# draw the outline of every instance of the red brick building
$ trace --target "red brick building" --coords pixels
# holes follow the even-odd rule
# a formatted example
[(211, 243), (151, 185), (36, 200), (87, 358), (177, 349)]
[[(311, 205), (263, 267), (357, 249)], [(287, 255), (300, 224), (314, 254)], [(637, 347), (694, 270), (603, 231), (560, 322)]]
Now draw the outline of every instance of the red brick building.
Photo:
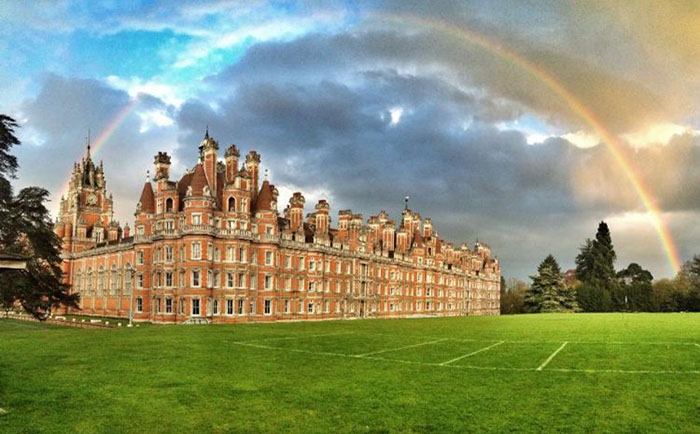
[(331, 227), (330, 205), (322, 199), (304, 216), (305, 199), (301, 193), (294, 193), (281, 216), (277, 209), (278, 190), (265, 178), (260, 185), (260, 155), (251, 150), (242, 162), (235, 144), (226, 149), (223, 161), (218, 161), (219, 144), (207, 133), (200, 145), (200, 161), (177, 181), (170, 179), (170, 157), (164, 153), (156, 154), (154, 181), (146, 180), (135, 212), (134, 233), (113, 220), (113, 202), (106, 189), (103, 168), (94, 164), (89, 154), (74, 166), (68, 195), (62, 199), (55, 232), (63, 239), (64, 271), (73, 291), (81, 293), (81, 314), (126, 317), (132, 307), (135, 319), (162, 323), (262, 321), (370, 317), (497, 315), (499, 311), (500, 266), (487, 245), (478, 242), (473, 250), (464, 245), (457, 248), (439, 237), (430, 220), (406, 208), (398, 225), (383, 211), (364, 222), (362, 215), (348, 210), (339, 211), (337, 228)]

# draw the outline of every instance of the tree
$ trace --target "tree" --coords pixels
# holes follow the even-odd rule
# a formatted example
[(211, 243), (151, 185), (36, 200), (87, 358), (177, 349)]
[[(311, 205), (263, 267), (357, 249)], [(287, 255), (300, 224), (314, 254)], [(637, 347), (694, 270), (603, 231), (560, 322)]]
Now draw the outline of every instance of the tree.
[(609, 228), (605, 222), (601, 221), (594, 240), (587, 239), (585, 244), (580, 248), (580, 252), (576, 259), (576, 272), (577, 278), (581, 283), (577, 291), (578, 302), (581, 308), (587, 311), (609, 311), (615, 306), (622, 308), (624, 304), (624, 294), (621, 293), (614, 267), (616, 256)]
[(525, 296), (529, 288), (528, 284), (518, 279), (511, 279), (508, 284), (502, 286), (501, 300), (501, 314), (518, 314), (527, 312), (525, 305)]
[(676, 301), (679, 310), (686, 311), (691, 311), (695, 312), (700, 311), (700, 255), (696, 255), (684, 264), (675, 280), (678, 288), (676, 295)]
[(567, 308), (568, 298), (567, 294), (569, 290), (564, 286), (564, 277), (558, 264), (555, 258), (550, 254), (539, 264), (537, 275), (531, 276), (533, 282), (525, 298), (525, 304), (530, 312), (559, 312), (573, 310), (573, 308)]
[(641, 311), (651, 311), (653, 308), (653, 286), (652, 288), (653, 276), (649, 271), (644, 269), (636, 263), (631, 263), (627, 268), (617, 273), (620, 283), (619, 285), (624, 299), (624, 310)]
[(11, 309), (18, 303), (29, 313), (41, 321), (46, 318), (53, 308), (63, 305), (77, 307), (78, 296), (68, 294), (68, 286), (62, 282), (60, 247), (60, 239), (55, 235), (49, 212), (45, 205), (49, 194), (47, 190), (37, 187), (24, 188), (16, 196), (7, 177), (14, 178), (18, 166), (16, 158), (9, 153), (12, 146), (21, 144), (14, 134), (17, 125), (13, 118), (0, 114), (0, 251), (24, 255), (29, 258), (26, 270), (6, 270), (0, 274), (0, 308)]

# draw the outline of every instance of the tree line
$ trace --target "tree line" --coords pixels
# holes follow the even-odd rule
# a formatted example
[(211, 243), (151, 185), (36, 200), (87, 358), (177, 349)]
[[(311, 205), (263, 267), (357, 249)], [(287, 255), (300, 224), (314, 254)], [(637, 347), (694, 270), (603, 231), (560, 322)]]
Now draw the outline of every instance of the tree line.
[(626, 268), (615, 271), (616, 256), (609, 227), (605, 222), (600, 222), (594, 239), (587, 239), (581, 247), (575, 261), (576, 267), (573, 273), (563, 273), (554, 257), (550, 254), (539, 265), (536, 274), (530, 276), (531, 284), (515, 279), (508, 281), (501, 277), (501, 314), (552, 312), (655, 312), (700, 311), (700, 255), (696, 255), (684, 264), (675, 278), (655, 281), (651, 273), (636, 263), (629, 264)]

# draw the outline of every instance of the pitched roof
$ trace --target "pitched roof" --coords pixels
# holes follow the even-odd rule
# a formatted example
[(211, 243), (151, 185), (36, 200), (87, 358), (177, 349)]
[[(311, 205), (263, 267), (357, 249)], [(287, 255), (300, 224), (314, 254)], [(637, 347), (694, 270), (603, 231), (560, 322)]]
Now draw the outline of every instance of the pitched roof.
[[(197, 196), (203, 195), (203, 191), (204, 187), (208, 185), (205, 172), (202, 164), (198, 163), (195, 167), (194, 171), (191, 178), (190, 185), (192, 188), (192, 195)], [(212, 195), (216, 192), (210, 192)]]
[(154, 213), (155, 211), (155, 199), (154, 194), (151, 183), (148, 180), (144, 185), (139, 201), (141, 205), (141, 212)]
[(421, 248), (423, 247), (423, 238), (419, 230), (416, 230), (414, 233), (413, 245), (416, 247)]
[(263, 181), (263, 182), (255, 204), (255, 212), (272, 210), (271, 203), (273, 200), (273, 186), (269, 184), (267, 180)]

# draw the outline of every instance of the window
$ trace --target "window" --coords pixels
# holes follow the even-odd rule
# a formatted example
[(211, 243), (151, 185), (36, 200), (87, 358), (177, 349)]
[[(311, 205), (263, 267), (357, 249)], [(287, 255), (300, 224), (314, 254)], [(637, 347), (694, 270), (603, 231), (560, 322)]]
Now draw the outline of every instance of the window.
[(143, 276), (144, 275), (141, 274), (137, 275), (137, 288), (143, 288)]
[(167, 200), (166, 198), (166, 212), (172, 212), (173, 210), (173, 200), (172, 198), (168, 198)]
[(192, 217), (192, 224), (195, 225), (200, 225), (202, 222), (202, 218), (201, 214), (193, 214)]
[(227, 304), (226, 311), (227, 315), (233, 315), (234, 313), (234, 300), (232, 299), (227, 299)]
[(193, 242), (191, 246), (191, 258), (194, 259), (201, 259), (201, 243), (199, 242)]
[(184, 299), (180, 299), (179, 304), (179, 311), (180, 315), (184, 315), (186, 310), (186, 300)]
[(308, 286), (308, 290), (309, 292), (313, 292), (314, 290), (314, 283), (313, 281), (309, 281)]
[(299, 259), (299, 270), (304, 270), (305, 268), (305, 257), (303, 256), (302, 255)]
[(162, 311), (162, 307), (161, 298), (156, 298), (156, 311), (157, 313), (161, 313)]
[(264, 288), (267, 289), (271, 289), (272, 287), (272, 276), (270, 275), (265, 275), (264, 280)]
[(255, 302), (253, 301), (252, 300), (249, 304), (249, 312), (250, 314), (254, 314), (255, 312)]
[(165, 275), (165, 286), (168, 287), (172, 287), (173, 285), (173, 273), (171, 272), (166, 272)]
[(284, 303), (284, 313), (286, 314), (290, 313), (290, 304), (289, 300), (285, 300)]
[(141, 250), (137, 252), (137, 257), (136, 261), (137, 265), (143, 265), (144, 263), (144, 252)]
[(136, 302), (136, 311), (140, 313), (141, 312), (143, 311), (143, 300), (141, 297), (137, 297)]
[(231, 212), (235, 212), (236, 208), (236, 202), (234, 197), (229, 197), (228, 202), (228, 211)]
[(273, 227), (268, 225), (265, 228), (266, 234), (269, 235), (273, 235)]
[(272, 252), (270, 251), (266, 251), (265, 254), (265, 264), (268, 265), (273, 265), (273, 259)]
[(239, 249), (239, 261), (245, 263), (247, 262), (246, 251), (246, 249), (242, 247), (240, 248)]
[(243, 273), (239, 273), (238, 276), (238, 286), (239, 288), (243, 288), (245, 285), (245, 276)]
[(304, 312), (304, 304), (303, 300), (300, 300), (298, 306), (298, 312), (299, 314), (303, 314)]
[(200, 299), (196, 298), (193, 298), (192, 301), (191, 314), (194, 316), (199, 316), (200, 314)]
[(166, 246), (165, 249), (165, 261), (168, 262), (172, 262), (173, 260), (173, 250), (172, 246)]
[(238, 315), (243, 315), (244, 313), (244, 300), (242, 299), (238, 299)]
[(198, 270), (193, 270), (192, 273), (192, 286), (195, 287), (199, 287), (200, 285), (200, 271)]
[(166, 298), (165, 301), (165, 313), (172, 313), (173, 311), (173, 299), (171, 298)]
[(236, 220), (227, 220), (227, 228), (230, 229), (235, 229)]
[(213, 258), (213, 244), (211, 243), (209, 243), (207, 247), (207, 258), (208, 260), (212, 260)]
[(264, 313), (265, 315), (269, 315), (272, 313), (271, 304), (271, 300), (264, 300)]
[(219, 313), (218, 299), (215, 299), (213, 302), (213, 313), (214, 315), (218, 315)]
[(310, 271), (314, 271), (315, 269), (315, 261), (312, 259), (310, 259), (309, 262), (309, 269)]
[(137, 235), (144, 235), (145, 233), (145, 227), (143, 225), (139, 225), (138, 227), (137, 225), (136, 231)]
[(229, 273), (231, 272), (227, 273), (227, 287), (231, 288), (232, 287), (234, 286), (234, 277), (233, 273)]
[(226, 255), (226, 261), (229, 262), (233, 262), (234, 260), (234, 249), (232, 246), (228, 246), (227, 248)]
[(313, 301), (312, 301), (308, 303), (308, 312), (309, 314), (313, 314), (314, 312), (314, 305)]
[(285, 268), (291, 268), (291, 257), (290, 255), (286, 255), (285, 260)]

